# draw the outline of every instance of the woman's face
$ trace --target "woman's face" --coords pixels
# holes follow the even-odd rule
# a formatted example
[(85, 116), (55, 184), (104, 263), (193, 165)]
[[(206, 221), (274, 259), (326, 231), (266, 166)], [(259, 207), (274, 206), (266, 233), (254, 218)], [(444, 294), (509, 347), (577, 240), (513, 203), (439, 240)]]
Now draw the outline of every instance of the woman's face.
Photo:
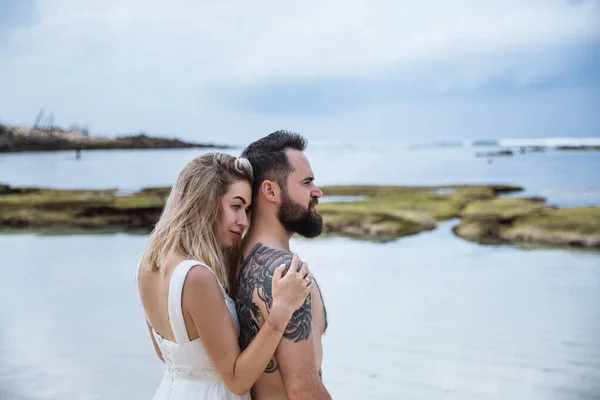
[(224, 247), (229, 249), (240, 243), (244, 230), (248, 227), (249, 223), (248, 215), (252, 197), (251, 187), (249, 183), (245, 181), (236, 181), (230, 185), (227, 191), (223, 196), (221, 200), (221, 240)]

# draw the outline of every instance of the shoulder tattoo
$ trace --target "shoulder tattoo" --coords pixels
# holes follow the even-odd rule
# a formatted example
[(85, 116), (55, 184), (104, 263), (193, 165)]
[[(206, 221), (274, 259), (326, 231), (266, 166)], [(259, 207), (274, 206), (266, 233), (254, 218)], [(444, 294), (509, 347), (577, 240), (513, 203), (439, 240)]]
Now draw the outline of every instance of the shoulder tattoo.
[[(234, 293), (236, 308), (241, 327), (240, 342), (241, 349), (245, 349), (257, 334), (260, 328), (260, 321), (261, 313), (258, 305), (254, 303), (253, 298), (254, 292), (264, 304), (266, 309), (269, 313), (273, 305), (272, 288), (272, 280), (274, 271), (280, 264), (286, 264), (289, 268), (293, 254), (287, 251), (272, 249), (257, 243), (248, 257), (244, 260), (237, 278)], [(283, 337), (296, 343), (309, 338), (312, 324), (312, 299), (310, 294), (302, 306), (295, 311), (285, 329)], [(264, 372), (274, 372), (279, 368), (273, 358)]]

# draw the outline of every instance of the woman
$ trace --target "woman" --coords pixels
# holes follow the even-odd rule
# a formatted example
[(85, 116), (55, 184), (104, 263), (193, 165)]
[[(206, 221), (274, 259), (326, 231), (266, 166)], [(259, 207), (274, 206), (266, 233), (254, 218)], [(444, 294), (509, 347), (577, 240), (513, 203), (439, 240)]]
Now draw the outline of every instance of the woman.
[(281, 339), (284, 330), (294, 311), (302, 305), (312, 286), (312, 278), (305, 263), (298, 272), (297, 256), (287, 274), (283, 265), (278, 268), (273, 279), (273, 307), (254, 341), (241, 353), (238, 342), (239, 326), (234, 303), (227, 293), (229, 266), (227, 260), (238, 251), (243, 233), (248, 226), (248, 212), (251, 200), (252, 170), (247, 160), (220, 153), (212, 153), (195, 158), (184, 167), (172, 189), (161, 216), (151, 236), (138, 270), (138, 284), (149, 330), (157, 355), (167, 366), (167, 370), (153, 399), (250, 399), (249, 390), (269, 363)]

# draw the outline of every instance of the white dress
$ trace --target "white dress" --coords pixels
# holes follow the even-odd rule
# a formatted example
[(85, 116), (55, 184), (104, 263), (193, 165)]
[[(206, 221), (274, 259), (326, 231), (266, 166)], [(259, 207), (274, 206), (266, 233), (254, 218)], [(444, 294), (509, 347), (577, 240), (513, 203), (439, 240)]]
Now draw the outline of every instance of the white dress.
[[(210, 268), (201, 262), (193, 260), (186, 260), (177, 265), (172, 273), (169, 285), (168, 311), (175, 342), (165, 339), (153, 330), (153, 334), (160, 349), (167, 368), (153, 400), (201, 400), (205, 399), (224, 400), (251, 400), (249, 392), (242, 396), (233, 394), (222, 381), (217, 371), (211, 362), (199, 338), (189, 341), (181, 307), (181, 298), (183, 286), (187, 274), (192, 267), (199, 266), (205, 267), (214, 273)], [(225, 301), (237, 333), (239, 336), (239, 323), (234, 302), (225, 291), (217, 279), (223, 293)]]

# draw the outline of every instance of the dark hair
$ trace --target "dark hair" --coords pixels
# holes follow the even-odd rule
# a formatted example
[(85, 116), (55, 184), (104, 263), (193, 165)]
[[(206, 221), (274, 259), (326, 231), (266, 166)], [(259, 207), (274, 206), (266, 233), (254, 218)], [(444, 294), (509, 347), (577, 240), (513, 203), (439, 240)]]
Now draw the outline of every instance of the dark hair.
[(284, 130), (278, 130), (268, 135), (249, 144), (243, 151), (241, 157), (248, 159), (252, 167), (254, 175), (253, 196), (257, 193), (260, 186), (265, 180), (275, 180), (285, 191), (286, 185), (286, 178), (293, 170), (285, 151), (289, 149), (304, 151), (307, 145), (307, 139), (297, 133)]

